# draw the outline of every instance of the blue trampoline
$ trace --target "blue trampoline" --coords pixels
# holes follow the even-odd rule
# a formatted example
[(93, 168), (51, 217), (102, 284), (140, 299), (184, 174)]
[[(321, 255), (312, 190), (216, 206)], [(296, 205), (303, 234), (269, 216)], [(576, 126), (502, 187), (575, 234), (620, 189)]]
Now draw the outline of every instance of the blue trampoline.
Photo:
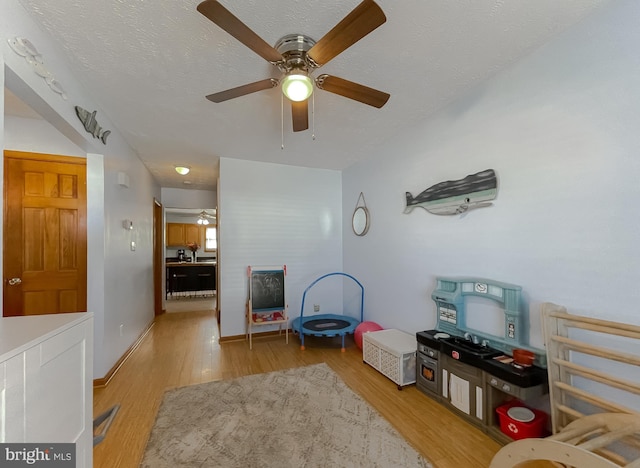
[[(305, 335), (324, 337), (331, 337), (340, 336), (342, 339), (342, 351), (345, 352), (345, 335), (354, 333), (356, 327), (363, 321), (364, 299), (364, 288), (360, 282), (354, 277), (348, 274), (340, 272), (335, 272), (321, 276), (311, 283), (305, 290), (303, 294), (300, 315), (292, 321), (292, 330), (300, 334), (301, 346), (301, 350), (305, 350), (304, 341)], [(331, 276), (343, 276), (349, 278), (355, 282), (360, 288), (360, 320), (345, 315), (331, 314), (318, 314), (304, 317), (304, 308), (307, 292), (320, 281)]]

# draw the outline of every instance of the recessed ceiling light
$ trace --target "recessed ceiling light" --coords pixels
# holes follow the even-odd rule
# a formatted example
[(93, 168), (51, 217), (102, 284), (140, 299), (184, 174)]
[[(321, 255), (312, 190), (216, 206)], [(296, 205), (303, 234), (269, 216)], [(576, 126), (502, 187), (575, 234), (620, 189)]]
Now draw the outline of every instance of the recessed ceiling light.
[(190, 168), (185, 166), (176, 166), (175, 169), (178, 174), (182, 175), (186, 175), (190, 172)]

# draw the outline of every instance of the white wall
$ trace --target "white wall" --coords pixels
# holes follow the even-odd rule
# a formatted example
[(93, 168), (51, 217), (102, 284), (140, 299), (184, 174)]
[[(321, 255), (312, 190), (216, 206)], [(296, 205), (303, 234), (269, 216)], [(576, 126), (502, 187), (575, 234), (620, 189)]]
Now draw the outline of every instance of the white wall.
[[(640, 218), (637, 214), (640, 167), (640, 63), (638, 59), (640, 3), (628, 0), (616, 2), (462, 98), (431, 119), (397, 137), (370, 159), (343, 172), (344, 265), (365, 283), (368, 307), (365, 317), (382, 325), (414, 332), (435, 326), (435, 306), (430, 297), (437, 276), (477, 276), (521, 285), (531, 314), (533, 344), (542, 346), (539, 319), (540, 302), (550, 301), (565, 305), (573, 312), (640, 324), (635, 305), (640, 301)], [(420, 209), (404, 215), (405, 190), (415, 195), (438, 182), (455, 179), (489, 168), (495, 169), (500, 183), (494, 206), (458, 216), (437, 216)], [(363, 191), (373, 220), (368, 234), (360, 239), (352, 234), (349, 223), (359, 192)]]
[(59, 154), (69, 156), (86, 157), (86, 152), (62, 134), (46, 120), (42, 120), (10, 116), (6, 116), (5, 119), (4, 131), (7, 144), (4, 148), (9, 148), (21, 151), (39, 153)]
[(215, 208), (217, 204), (217, 196), (216, 191), (182, 189), (170, 188), (162, 188), (161, 191), (162, 203), (165, 208), (197, 208), (206, 209)]
[[(160, 188), (147, 169), (132, 151), (123, 144), (116, 146), (118, 140), (114, 137), (105, 150), (104, 202), (105, 206), (105, 307), (104, 360), (99, 376), (104, 376), (136, 340), (154, 318), (153, 307), (153, 216), (154, 199), (160, 200)], [(124, 172), (129, 176), (130, 184), (128, 188), (118, 185), (117, 172)], [(122, 225), (123, 220), (132, 220), (134, 225), (134, 230), (125, 230)], [(131, 248), (132, 240), (136, 245), (135, 252)]]
[[(220, 286), (218, 297), (221, 313), (221, 337), (243, 335), (245, 331), (245, 307), (248, 291), (247, 266), (287, 265), (286, 292), (291, 317), (299, 316), (302, 293), (311, 282), (323, 274), (342, 270), (342, 244), (341, 173), (336, 171), (304, 168), (222, 158), (220, 162), (218, 213), (219, 238), (218, 267)], [(321, 312), (342, 312), (341, 286), (336, 286), (338, 294), (326, 295)]]
[[(46, 121), (8, 118), (0, 131), (0, 141), (4, 149), (12, 149), (83, 156), (88, 158), (88, 263), (88, 304), (94, 314), (95, 328), (94, 377), (103, 377), (133, 343), (153, 318), (152, 231), (154, 197), (160, 200), (160, 190), (149, 172), (122, 138), (117, 129), (100, 110), (70, 71), (63, 56), (35, 24), (16, 0), (6, 0), (0, 3), (0, 69), (4, 70), (3, 81), (12, 92), (36, 110)], [(25, 37), (32, 41), (42, 55), (46, 65), (65, 90), (69, 99), (64, 99), (49, 88), (44, 79), (35, 74), (28, 63), (9, 48), (7, 39), (17, 37)], [(97, 119), (102, 128), (113, 130), (105, 145), (85, 132), (74, 111), (74, 105), (98, 111)], [(129, 189), (117, 185), (117, 172), (126, 172), (132, 181)], [(132, 219), (136, 227), (133, 231), (126, 231), (121, 227), (124, 219)], [(136, 250), (132, 251), (129, 244), (136, 240)], [(0, 100), (4, 112), (4, 97)]]

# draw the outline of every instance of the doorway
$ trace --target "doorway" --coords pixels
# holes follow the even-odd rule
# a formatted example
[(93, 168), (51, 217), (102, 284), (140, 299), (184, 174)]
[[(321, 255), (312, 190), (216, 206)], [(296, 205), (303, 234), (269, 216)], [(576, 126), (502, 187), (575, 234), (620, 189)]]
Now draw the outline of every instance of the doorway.
[(209, 310), (215, 311), (217, 307), (217, 282), (216, 208), (181, 208), (168, 206), (164, 208), (166, 238), (163, 246), (165, 258), (165, 272), (166, 278), (164, 283), (165, 309), (166, 313)]
[(3, 295), (3, 316), (36, 315), (87, 311), (87, 210), (86, 187), (86, 160), (82, 158), (6, 150), (4, 154), (4, 199), (5, 203), (3, 268), (5, 284)]
[(154, 199), (153, 214), (153, 266), (154, 288), (154, 317), (164, 313), (162, 299), (163, 290), (162, 283), (163, 254), (164, 250), (163, 235), (164, 230), (163, 221), (163, 209), (162, 205), (158, 200)]

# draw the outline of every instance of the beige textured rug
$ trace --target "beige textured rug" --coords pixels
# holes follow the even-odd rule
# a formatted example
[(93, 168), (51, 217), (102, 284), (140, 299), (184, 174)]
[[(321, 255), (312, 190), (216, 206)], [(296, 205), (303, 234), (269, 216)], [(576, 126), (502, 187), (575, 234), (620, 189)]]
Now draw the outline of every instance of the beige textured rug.
[(377, 467), (431, 467), (430, 463), (411, 447), (379, 413), (346, 386), (335, 372), (325, 363), (304, 367), (191, 386), (168, 391), (165, 395), (149, 440), (141, 466), (150, 468), (175, 467)]

